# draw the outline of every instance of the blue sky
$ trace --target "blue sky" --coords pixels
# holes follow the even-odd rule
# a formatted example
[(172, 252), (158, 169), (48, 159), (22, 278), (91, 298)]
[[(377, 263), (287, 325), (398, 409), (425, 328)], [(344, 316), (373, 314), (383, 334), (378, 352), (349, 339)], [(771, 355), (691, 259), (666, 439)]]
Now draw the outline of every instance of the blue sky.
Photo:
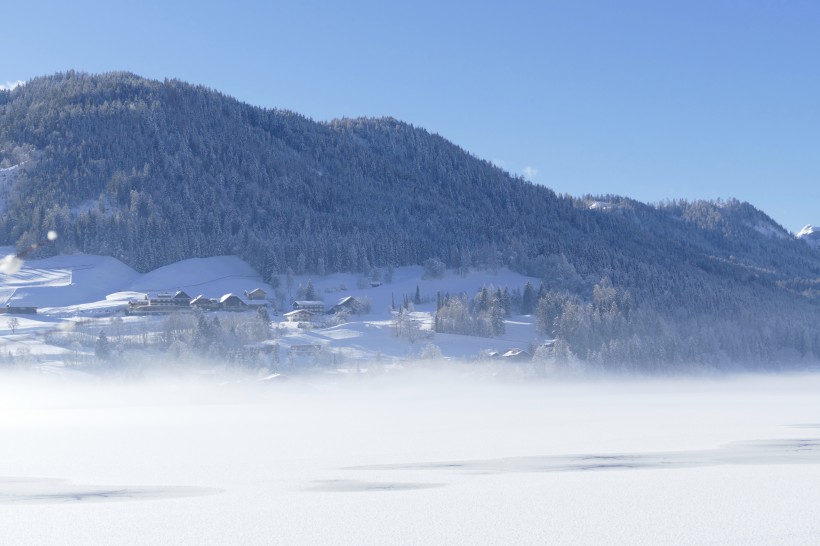
[(150, 78), (174, 78), (205, 85), (255, 105), (291, 109), (321, 121), (338, 117), (389, 115), (440, 134), (474, 154), (562, 193), (575, 195), (615, 193), (650, 202), (671, 198), (736, 198), (750, 202), (792, 231), (820, 219), (820, 3), (813, 0), (683, 1), (437, 2), (424, 0), (400, 3), (368, 1), (234, 2), (39, 2), (35, 0), (4, 5), (0, 85), (72, 68), (89, 72), (127, 70)]

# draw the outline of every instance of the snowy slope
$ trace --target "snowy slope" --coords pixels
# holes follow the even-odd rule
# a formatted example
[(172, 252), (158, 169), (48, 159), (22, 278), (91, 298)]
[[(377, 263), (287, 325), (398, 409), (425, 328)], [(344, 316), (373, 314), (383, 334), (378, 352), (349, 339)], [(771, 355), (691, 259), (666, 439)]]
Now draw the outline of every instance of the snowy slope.
[[(503, 267), (495, 274), (488, 271), (473, 271), (461, 276), (449, 269), (441, 279), (424, 279), (422, 266), (407, 266), (396, 269), (392, 282), (385, 282), (380, 286), (372, 287), (362, 281), (361, 275), (351, 274), (334, 274), (321, 277), (309, 276), (298, 276), (294, 278), (293, 285), (290, 296), (294, 297), (299, 286), (306, 286), (308, 281), (312, 282), (317, 292), (329, 308), (343, 297), (350, 296), (369, 298), (372, 304), (371, 318), (384, 318), (393, 301), (398, 307), (406, 294), (411, 300), (415, 294), (417, 285), (423, 304), (415, 305), (416, 311), (435, 311), (436, 293), (453, 295), (465, 292), (471, 297), (484, 286), (492, 285), (497, 288), (522, 289), (529, 280), (537, 290), (540, 283), (538, 279), (521, 275)], [(285, 281), (281, 287), (286, 290)], [(361, 283), (366, 285), (360, 289)]]
[[(139, 277), (138, 273), (115, 258), (80, 254), (58, 256), (25, 262), (21, 270), (13, 275), (0, 274), (0, 291), (6, 291), (6, 303), (22, 306), (49, 307), (60, 307), (104, 300), (108, 294), (115, 292)], [(13, 293), (8, 294), (8, 289), (13, 289)]]
[(273, 292), (272, 288), (263, 282), (258, 273), (244, 261), (235, 256), (220, 256), (218, 257), (188, 259), (165, 266), (143, 275), (129, 283), (124, 290), (136, 292), (165, 292), (183, 290), (193, 298), (200, 294), (209, 297), (219, 297), (229, 292), (242, 297), (245, 291), (261, 288), (269, 294)]
[[(472, 359), (485, 350), (502, 352), (512, 348), (526, 349), (535, 339), (534, 318), (525, 316), (511, 317), (506, 324), (506, 334), (497, 338), (485, 338), (446, 334), (435, 334), (431, 331), (436, 295), (466, 293), (471, 297), (484, 286), (491, 285), (499, 288), (522, 289), (529, 280), (536, 287), (539, 281), (502, 269), (497, 272), (473, 271), (462, 276), (450, 271), (439, 279), (425, 279), (420, 266), (396, 268), (391, 282), (372, 287), (369, 280), (357, 274), (333, 274), (320, 277), (296, 276), (289, 284), (284, 276), (280, 278), (280, 298), (275, 297), (276, 291), (262, 280), (258, 273), (238, 257), (228, 256), (184, 260), (142, 275), (113, 258), (80, 254), (27, 261), (18, 273), (0, 276), (0, 299), (9, 305), (38, 307), (38, 315), (20, 316), (15, 327), (16, 332), (39, 332), (57, 327), (63, 321), (110, 316), (112, 312), (122, 310), (130, 299), (139, 299), (150, 293), (184, 290), (192, 297), (199, 295), (215, 298), (231, 292), (239, 296), (255, 288), (262, 288), (282, 311), (288, 311), (300, 288), (311, 282), (328, 309), (343, 297), (350, 296), (371, 301), (371, 311), (365, 315), (353, 315), (347, 324), (305, 330), (274, 316), (279, 345), (285, 352), (294, 345), (319, 345), (341, 365), (347, 365), (355, 359), (370, 361), (384, 359), (390, 361), (419, 357), (433, 343), (444, 357)], [(405, 299), (413, 300), (417, 289), (422, 302), (408, 315), (420, 326), (423, 335), (413, 340), (397, 337), (392, 322), (391, 304), (400, 306)], [(12, 350), (20, 347), (20, 341), (3, 335), (12, 333), (11, 325), (0, 321), (0, 345)], [(32, 354), (54, 354), (54, 349), (29, 338), (26, 347)]]
[[(299, 276), (294, 278), (285, 310), (288, 310), (300, 287), (312, 283), (319, 297), (323, 299), (328, 309), (346, 295), (371, 300), (370, 314), (351, 316), (351, 323), (327, 329), (299, 330), (293, 324), (281, 323), (287, 332), (278, 342), (284, 350), (293, 345), (317, 344), (331, 351), (337, 351), (349, 361), (354, 358), (369, 360), (381, 358), (402, 359), (418, 357), (430, 343), (439, 348), (445, 357), (471, 359), (485, 350), (504, 351), (511, 348), (527, 348), (535, 339), (534, 316), (514, 316), (506, 321), (506, 334), (497, 338), (489, 338), (429, 332), (436, 305), (436, 294), (458, 294), (464, 292), (471, 297), (484, 286), (492, 285), (497, 288), (522, 289), (528, 281), (537, 289), (540, 283), (538, 279), (527, 277), (503, 268), (496, 273), (485, 271), (471, 271), (462, 277), (449, 269), (441, 279), (423, 279), (423, 268), (419, 266), (397, 267), (391, 282), (374, 287), (363, 281), (361, 275), (347, 273), (333, 274), (321, 277)], [(412, 342), (406, 339), (396, 337), (392, 325), (391, 303), (400, 307), (406, 295), (412, 302), (417, 286), (422, 303), (413, 305), (414, 312), (410, 316), (420, 324), (422, 329), (430, 334)], [(281, 287), (287, 292), (286, 281), (282, 280)]]
[(87, 304), (104, 301), (122, 301), (148, 293), (182, 289), (195, 296), (201, 293), (209, 297), (217, 297), (229, 292), (242, 296), (244, 291), (260, 287), (272, 294), (271, 287), (263, 283), (261, 277), (245, 262), (234, 256), (226, 256), (182, 261), (141, 275), (115, 258), (82, 254), (55, 256), (47, 259), (26, 261), (20, 271), (10, 275), (0, 273), (0, 295), (5, 303), (15, 305), (54, 308)]

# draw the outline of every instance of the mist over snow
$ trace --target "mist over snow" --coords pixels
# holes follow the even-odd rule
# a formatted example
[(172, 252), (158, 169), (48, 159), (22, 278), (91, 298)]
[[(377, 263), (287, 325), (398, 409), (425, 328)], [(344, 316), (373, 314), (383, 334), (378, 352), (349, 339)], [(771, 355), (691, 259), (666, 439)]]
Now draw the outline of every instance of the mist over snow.
[(475, 374), (471, 367), (427, 362), (391, 374), (346, 376), (302, 375), (283, 381), (260, 381), (241, 374), (153, 373), (139, 380), (78, 374), (59, 378), (18, 371), (0, 373), (0, 439), (5, 447), (0, 466), (0, 512), (4, 544), (254, 544), (419, 544), (440, 543), (499, 544), (812, 544), (820, 532), (816, 511), (820, 503), (820, 375), (794, 374), (653, 380), (609, 378), (515, 382)]
[[(11, 307), (37, 306), (37, 314), (0, 317), (0, 490), (1, 542), (13, 544), (432, 544), (684, 544), (709, 542), (755, 544), (811, 544), (820, 531), (815, 514), (820, 503), (820, 377), (817, 372), (740, 375), (696, 365), (654, 377), (545, 356), (520, 361), (502, 356), (545, 338), (538, 331), (538, 310), (503, 317), (503, 330), (489, 337), (432, 331), (442, 294), (475, 294), (478, 300), (539, 282), (506, 269), (454, 271), (427, 264), (380, 272), (379, 280), (359, 274), (283, 275), (267, 284), (246, 262), (232, 256), (185, 260), (142, 275), (113, 258), (80, 254), (27, 261), (18, 272), (4, 276), (0, 289)], [(256, 287), (269, 293), (265, 314), (254, 310), (122, 315), (129, 302), (155, 292), (243, 296)], [(363, 305), (357, 312), (317, 316), (312, 323), (288, 322), (282, 314), (295, 299), (319, 299), (327, 309), (352, 295)], [(606, 285), (598, 285), (596, 298), (622, 304)]]

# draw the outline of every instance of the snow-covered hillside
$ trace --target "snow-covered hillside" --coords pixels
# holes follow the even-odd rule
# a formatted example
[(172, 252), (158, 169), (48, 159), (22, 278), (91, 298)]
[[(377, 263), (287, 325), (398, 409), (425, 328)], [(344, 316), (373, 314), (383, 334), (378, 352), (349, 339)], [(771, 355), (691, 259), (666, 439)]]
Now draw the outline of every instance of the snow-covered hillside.
[[(255, 270), (236, 256), (189, 259), (141, 275), (115, 258), (82, 254), (74, 254), (29, 261), (15, 274), (0, 274), (0, 296), (6, 305), (17, 307), (37, 307), (37, 315), (20, 315), (12, 326), (10, 319), (0, 320), (0, 351), (11, 353), (24, 344), (29, 354), (58, 354), (63, 351), (48, 346), (43, 336), (30, 336), (83, 321), (93, 334), (109, 330), (113, 317), (121, 315), (130, 300), (143, 299), (146, 295), (181, 290), (193, 297), (217, 298), (230, 293), (243, 298), (248, 291), (259, 288), (267, 293), (273, 334), (284, 355), (294, 346), (318, 347), (340, 366), (351, 366), (354, 362), (405, 359), (419, 356), (433, 344), (436, 355), (469, 359), (488, 351), (500, 353), (513, 348), (526, 349), (535, 341), (534, 319), (529, 316), (512, 316), (506, 322), (505, 334), (493, 339), (431, 332), (437, 295), (465, 293), (472, 296), (483, 287), (491, 285), (497, 288), (522, 289), (528, 281), (538, 287), (538, 281), (501, 268), (498, 272), (472, 271), (462, 275), (449, 271), (441, 278), (427, 279), (421, 266), (401, 267), (392, 272), (392, 278), (376, 282), (356, 274), (333, 274), (320, 277), (302, 276), (280, 277), (278, 289), (266, 284)], [(369, 311), (351, 316), (345, 324), (310, 324), (287, 322), (280, 314), (291, 310), (293, 301), (300, 297), (308, 283), (312, 284), (317, 299), (323, 300), (327, 309), (349, 295), (368, 303)], [(392, 309), (415, 300), (406, 317), (418, 327), (419, 336), (410, 338), (396, 336)], [(131, 331), (137, 329), (136, 323), (142, 322), (156, 330), (164, 316), (128, 317)]]
[(80, 254), (75, 254), (48, 258), (26, 262), (17, 273), (0, 276), (0, 287), (6, 291), (5, 304), (51, 308), (93, 303), (105, 299), (108, 294), (119, 291), (128, 284), (139, 277), (138, 273), (115, 258)]

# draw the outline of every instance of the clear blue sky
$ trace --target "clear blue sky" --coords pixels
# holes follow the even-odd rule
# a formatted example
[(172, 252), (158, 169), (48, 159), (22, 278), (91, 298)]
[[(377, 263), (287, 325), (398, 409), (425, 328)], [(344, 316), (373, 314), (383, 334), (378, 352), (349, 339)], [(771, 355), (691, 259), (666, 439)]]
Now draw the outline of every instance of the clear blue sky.
[(389, 115), (436, 132), (475, 154), (564, 194), (613, 193), (653, 202), (669, 198), (737, 198), (751, 202), (793, 232), (807, 223), (820, 223), (820, 2), (814, 0), (762, 1), (756, 0), (455, 2), (418, 0), (413, 2), (355, 1), (246, 2), (110, 1), (9, 2), (2, 8), (3, 49), (0, 59), (0, 85), (72, 68), (89, 72), (127, 70), (150, 78), (176, 78), (211, 87), (255, 105), (290, 109), (320, 120), (342, 117)]

